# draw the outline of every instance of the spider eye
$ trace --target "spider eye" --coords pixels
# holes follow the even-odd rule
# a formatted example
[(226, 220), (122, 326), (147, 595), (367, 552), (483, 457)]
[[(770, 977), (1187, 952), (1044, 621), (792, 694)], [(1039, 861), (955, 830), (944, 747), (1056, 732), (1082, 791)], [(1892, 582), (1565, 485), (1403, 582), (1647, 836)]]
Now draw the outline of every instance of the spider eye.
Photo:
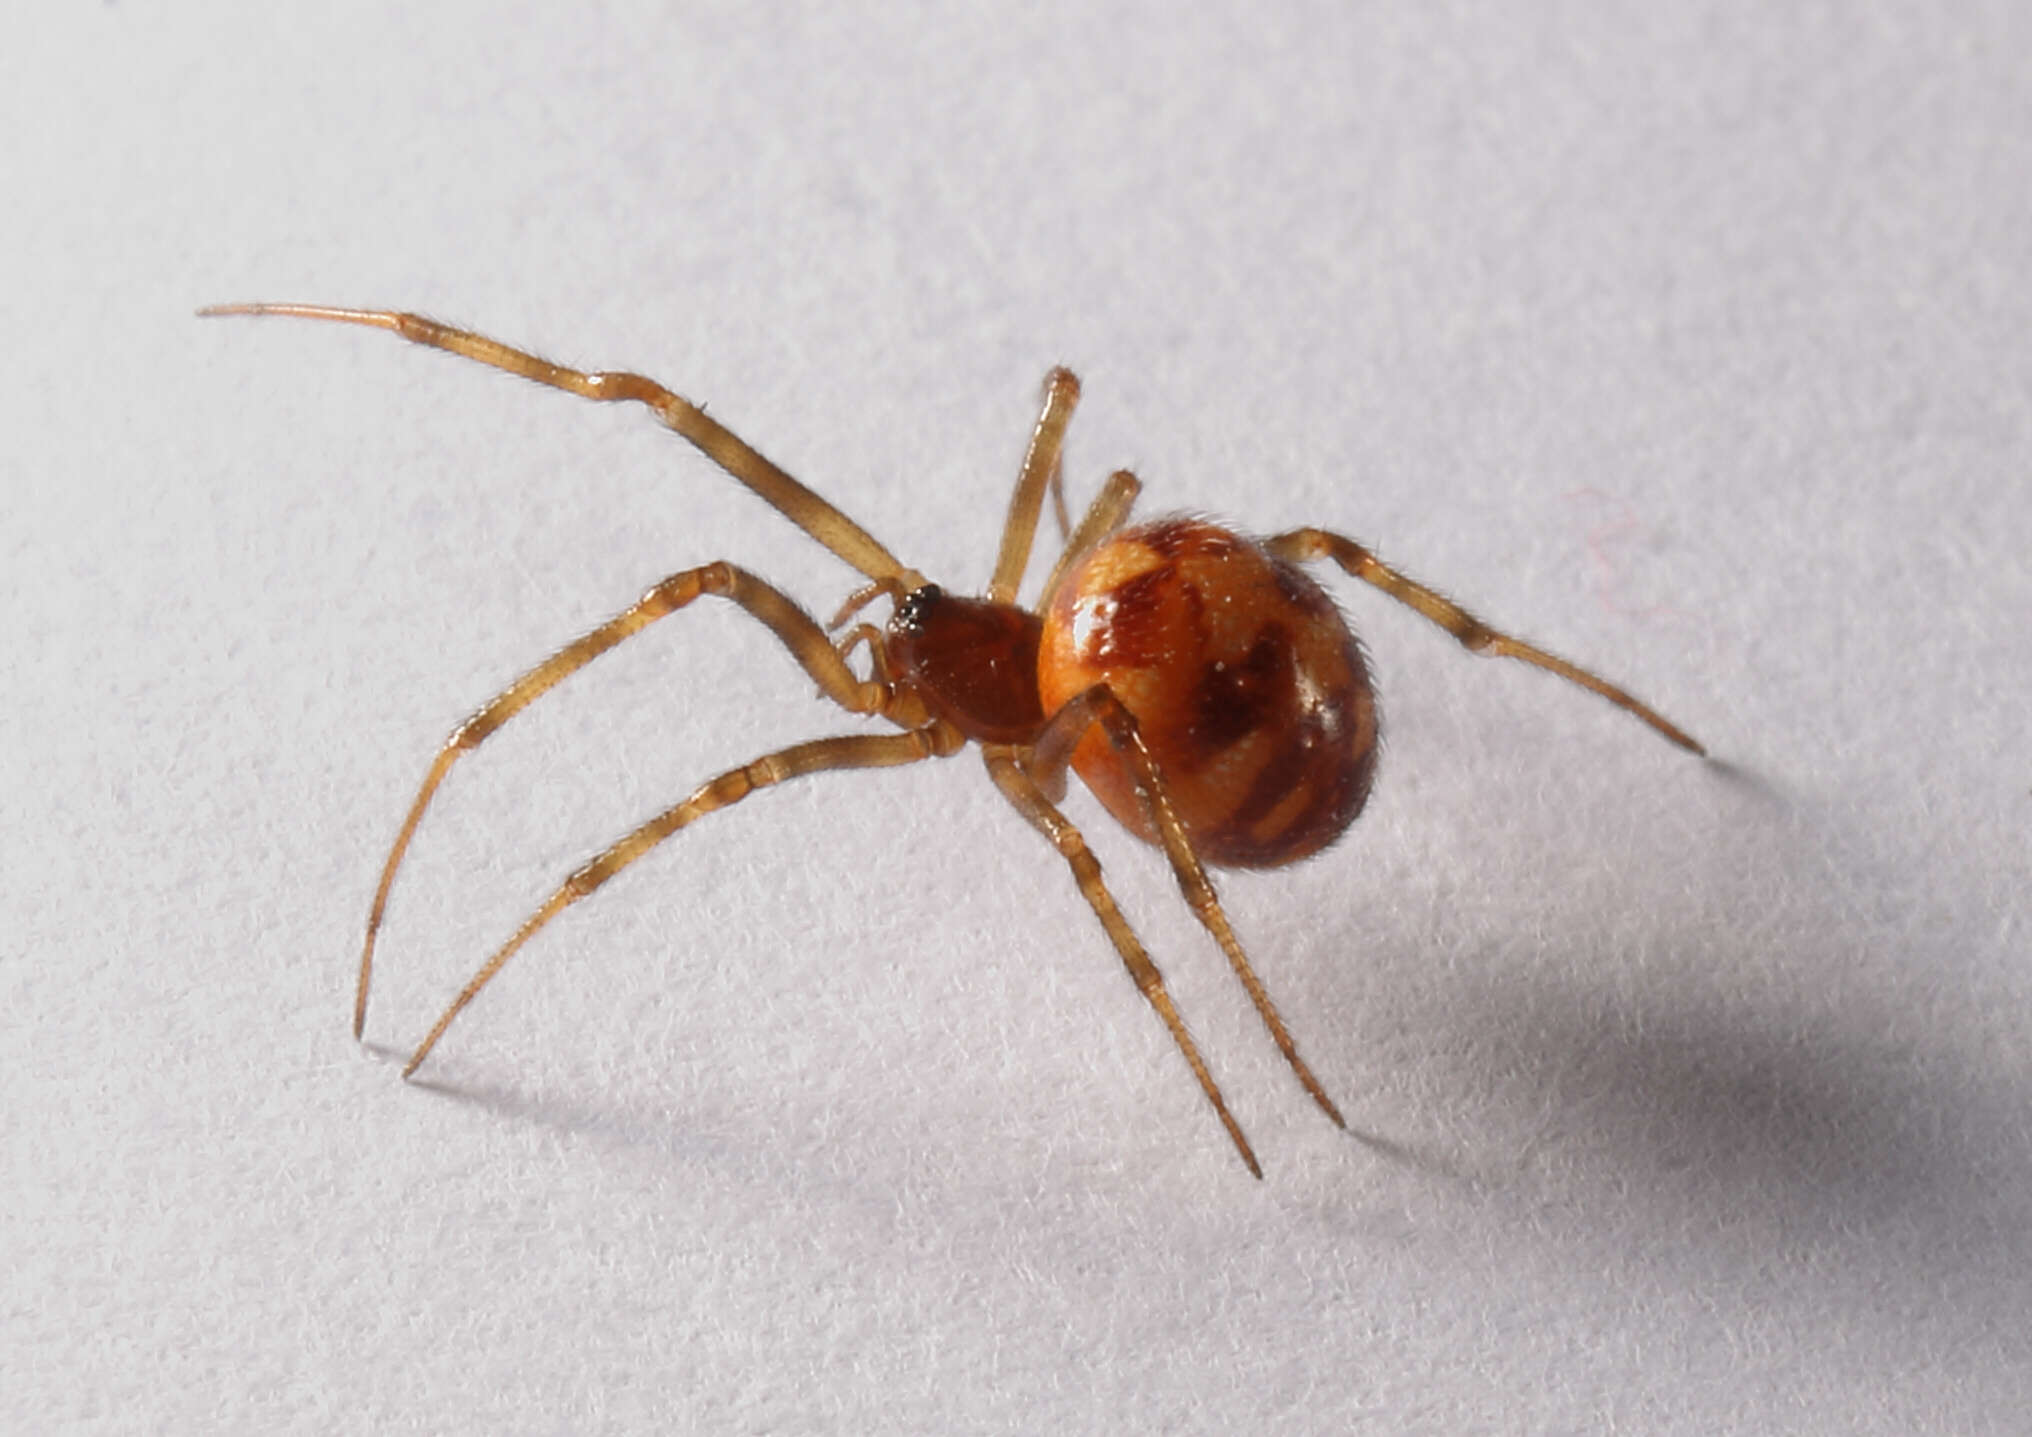
[(904, 636), (920, 635), (924, 630), (930, 611), (941, 603), (945, 597), (941, 588), (935, 584), (925, 584), (907, 593), (897, 605), (892, 615), (889, 626), (891, 633)]

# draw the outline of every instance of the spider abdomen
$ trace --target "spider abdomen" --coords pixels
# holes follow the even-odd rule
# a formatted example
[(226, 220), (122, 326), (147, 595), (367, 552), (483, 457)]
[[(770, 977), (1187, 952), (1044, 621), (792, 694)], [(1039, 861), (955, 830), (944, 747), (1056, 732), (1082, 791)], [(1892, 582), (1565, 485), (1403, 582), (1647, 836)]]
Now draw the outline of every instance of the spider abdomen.
[[(1370, 788), (1377, 752), (1377, 709), (1361, 650), (1330, 598), (1305, 574), (1252, 541), (1204, 520), (1176, 515), (1124, 530), (1099, 545), (1067, 572), (1047, 602), (1039, 658), (1039, 691), (1047, 715), (1096, 683), (1105, 683), (1134, 715), (1185, 828), (1204, 861), (1225, 866), (1270, 868), (1305, 858), (1335, 840), (1361, 810)], [(1072, 766), (1115, 818), (1147, 841), (1156, 840), (1131, 770), (1099, 728), (1081, 739)]]

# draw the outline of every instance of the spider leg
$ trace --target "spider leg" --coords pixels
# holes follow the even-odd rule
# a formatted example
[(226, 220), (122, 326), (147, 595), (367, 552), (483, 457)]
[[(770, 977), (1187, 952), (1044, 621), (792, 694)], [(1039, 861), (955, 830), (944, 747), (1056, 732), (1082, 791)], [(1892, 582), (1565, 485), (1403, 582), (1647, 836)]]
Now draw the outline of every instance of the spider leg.
[(1049, 486), (1054, 518), (1061, 544), (1067, 539), (1071, 530), (1071, 521), (1064, 490), (1062, 461), (1052, 469)]
[(1078, 829), (1052, 804), (1018, 760), (1019, 750), (1003, 745), (983, 745), (988, 772), (1009, 802), (1058, 849), (1069, 865), (1080, 890), (1103, 925), (1137, 987), (1163, 1021), (1248, 1169), (1259, 1181), (1264, 1176), (1255, 1155), (1176, 1008), (1160, 972), (1119, 909), (1103, 881), (1101, 868)]
[(1129, 470), (1118, 470), (1110, 476), (1075, 528), (1067, 536), (1063, 547), (1040, 592), (1040, 610), (1048, 604), (1066, 570), (1122, 525), (1142, 488), (1140, 482)]
[(1345, 1119), (1298, 1052), (1296, 1044), (1227, 919), (1208, 874), (1170, 800), (1167, 783), (1143, 740), (1135, 717), (1106, 684), (1097, 684), (1071, 699), (1050, 718), (1032, 748), (1026, 768), (1044, 792), (1063, 791), (1065, 770), (1079, 741), (1092, 726), (1099, 724), (1116, 750), (1132, 765), (1140, 794), (1180, 888), (1195, 917), (1219, 944), (1273, 1039), (1302, 1086), (1336, 1125), (1345, 1128)]
[(1078, 379), (1068, 370), (1056, 367), (1046, 376), (1042, 408), (1011, 498), (996, 563), (986, 597), (994, 602), (1013, 603), (1029, 558), (1045, 492), (1060, 464), (1065, 432), (1080, 394)]
[(413, 343), (439, 349), (596, 402), (642, 402), (666, 425), (836, 555), (871, 578), (902, 578), (906, 590), (923, 584), (923, 577), (908, 569), (855, 522), (705, 413), (699, 406), (645, 376), (623, 371), (581, 372), (486, 337), (411, 313), (292, 303), (253, 303), (210, 306), (199, 311), (202, 316), (280, 315), (353, 324), (390, 331)]
[(1438, 592), (1403, 575), (1378, 559), (1365, 547), (1345, 537), (1315, 528), (1303, 528), (1265, 540), (1265, 547), (1276, 556), (1296, 562), (1330, 558), (1348, 574), (1377, 587), (1451, 633), (1464, 646), (1477, 654), (1512, 657), (1549, 671), (1603, 697), (1642, 720), (1674, 744), (1705, 757), (1705, 746), (1623, 689), (1548, 652), (1493, 629)]
[(720, 775), (607, 848), (571, 875), (474, 974), (415, 1050), (403, 1071), (404, 1078), (413, 1075), (457, 1016), (500, 971), (510, 957), (563, 910), (594, 892), (611, 878), (696, 819), (737, 802), (756, 791), (792, 778), (823, 771), (897, 766), (955, 752), (964, 742), (957, 730), (940, 722), (899, 734), (849, 735), (810, 741), (779, 750)]
[(824, 631), (787, 596), (744, 570), (721, 561), (666, 577), (623, 613), (567, 645), (525, 673), (453, 731), (434, 758), (384, 864), (370, 910), (360, 961), (354, 1015), (354, 1037), (363, 1033), (376, 942), (394, 879), (425, 811), (454, 763), (539, 697), (602, 654), (651, 624), (707, 594), (728, 598), (770, 629), (829, 698), (852, 713), (884, 713), (895, 707), (906, 724), (914, 716), (893, 703), (887, 683), (859, 680)]

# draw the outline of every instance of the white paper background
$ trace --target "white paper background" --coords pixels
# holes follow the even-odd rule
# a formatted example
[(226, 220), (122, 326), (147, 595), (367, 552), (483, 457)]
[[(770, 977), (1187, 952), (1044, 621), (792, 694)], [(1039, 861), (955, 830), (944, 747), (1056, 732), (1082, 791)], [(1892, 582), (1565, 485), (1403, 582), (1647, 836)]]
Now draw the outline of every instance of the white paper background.
[[(6, 703), (0, 706), (0, 1059), (8, 1198), (0, 1222), (0, 1425), (14, 1431), (2020, 1431), (2032, 1394), (2032, 967), (2027, 961), (2032, 463), (2032, 11), (1965, 0), (1855, 5), (1094, 7), (396, 6), (40, 6), (3, 52)], [(1075, 802), (1268, 1167), (1249, 1179), (1057, 861), (994, 797), (975, 760), (807, 782), (711, 819), (566, 916), (512, 965), (409, 1087), (396, 1067), (461, 980), (572, 865), (703, 778), (768, 746), (847, 728), (757, 631), (725, 611), (688, 613), (579, 677), (456, 772), (398, 889), (364, 1054), (345, 1033), (354, 950), (376, 866), (437, 741), (495, 687), (671, 570), (727, 556), (829, 609), (853, 576), (656, 427), (355, 330), (191, 317), (234, 298), (409, 305), (587, 364), (641, 367), (700, 399), (936, 578), (980, 586), (1044, 369), (1065, 361), (1087, 381), (1068, 467), (1076, 498), (1127, 463), (1165, 506), (1345, 529), (1500, 623), (1625, 682), (1710, 742), (1706, 766), (1546, 675), (1474, 659), (1386, 598), (1335, 582), (1379, 669), (1391, 745), (1370, 812), (1327, 858), (1222, 889), (1305, 1051), (1369, 1142), (1335, 1132), (1304, 1099), (1154, 856)]]

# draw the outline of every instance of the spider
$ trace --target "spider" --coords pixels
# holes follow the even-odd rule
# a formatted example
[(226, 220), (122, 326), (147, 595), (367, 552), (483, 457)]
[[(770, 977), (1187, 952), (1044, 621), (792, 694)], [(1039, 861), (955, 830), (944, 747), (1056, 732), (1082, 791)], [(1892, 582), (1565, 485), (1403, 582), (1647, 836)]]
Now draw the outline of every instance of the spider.
[[(1363, 653), (1331, 599), (1298, 565), (1325, 559), (1414, 609), (1475, 653), (1520, 659), (1601, 695), (1695, 755), (1706, 752), (1694, 739), (1618, 686), (1486, 624), (1343, 536), (1308, 526), (1259, 541), (1193, 516), (1126, 524), (1140, 481), (1117, 470), (1069, 533), (1034, 609), (1015, 602), (1048, 490), (1066, 531), (1059, 457), (1080, 384), (1068, 369), (1052, 369), (1010, 504), (985, 598), (954, 596), (898, 560), (863, 528), (683, 397), (634, 372), (582, 372), (412, 313), (298, 304), (214, 305), (204, 315), (279, 315), (373, 327), (594, 401), (636, 401), (867, 580), (824, 627), (773, 585), (723, 560), (684, 570), (655, 583), (634, 605), (534, 666), (457, 727), (436, 754), (387, 854), (370, 907), (356, 985), (352, 1031), (363, 1034), (376, 943), (393, 883), (424, 813), (453, 765), (554, 686), (627, 638), (707, 594), (730, 601), (766, 628), (831, 701), (851, 714), (885, 718), (901, 732), (834, 736), (791, 745), (721, 774), (609, 846), (569, 876), (477, 970), (412, 1053), (402, 1074), (413, 1076), (457, 1017), (548, 922), (695, 820), (784, 780), (827, 771), (902, 766), (979, 744), (991, 781), (1021, 816), (1059, 851), (1138, 989), (1159, 1016), (1250, 1174), (1263, 1171), (1148, 954), (1115, 903), (1084, 837), (1058, 808), (1073, 769), (1117, 821), (1163, 852), (1193, 914), (1221, 948), (1299, 1084), (1338, 1127), (1347, 1123), (1305, 1061), (1229, 924), (1206, 868), (1273, 868), (1311, 856), (1338, 838), (1365, 805), (1377, 761), (1378, 713)], [(851, 621), (879, 599), (890, 601), (886, 625)], [(848, 662), (865, 647), (866, 676)]]

